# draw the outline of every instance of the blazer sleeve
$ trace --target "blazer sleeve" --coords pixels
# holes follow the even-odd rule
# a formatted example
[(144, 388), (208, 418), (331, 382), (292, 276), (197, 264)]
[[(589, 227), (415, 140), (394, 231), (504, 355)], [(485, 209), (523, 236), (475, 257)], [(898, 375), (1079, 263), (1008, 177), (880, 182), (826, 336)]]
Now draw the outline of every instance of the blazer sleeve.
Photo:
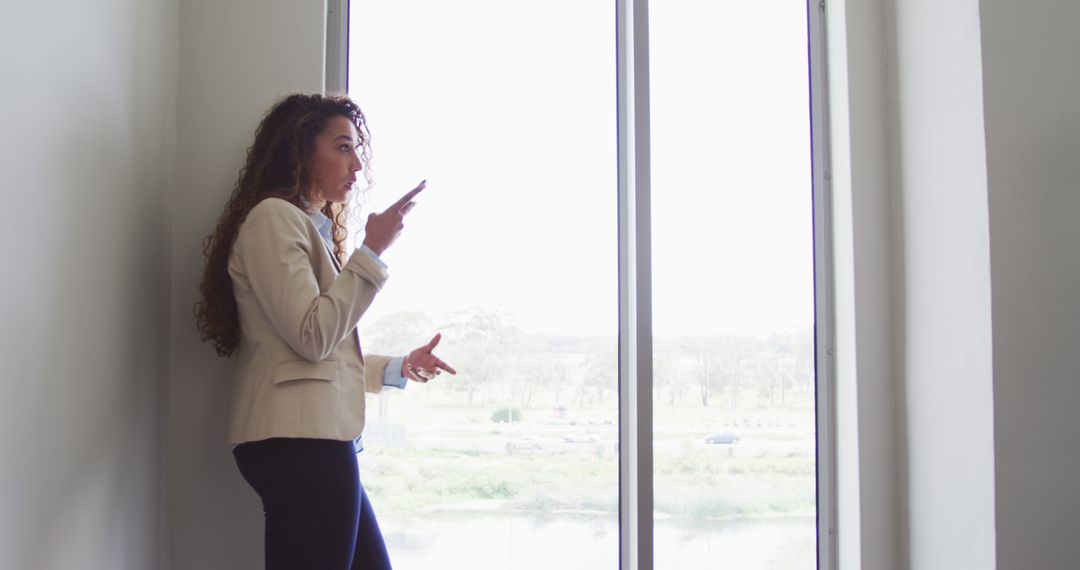
[(365, 390), (370, 393), (377, 393), (381, 392), (384, 386), (384, 381), (385, 369), (392, 357), (389, 356), (369, 354), (364, 356), (364, 370)]
[(313, 362), (323, 361), (354, 329), (360, 318), (389, 277), (387, 271), (359, 249), (354, 252), (326, 291), (321, 291), (311, 263), (311, 247), (323, 247), (322, 243), (312, 243), (302, 211), (284, 200), (266, 199), (251, 210), (234, 245), (241, 267), (246, 274), (255, 297), (281, 336), (299, 356)]

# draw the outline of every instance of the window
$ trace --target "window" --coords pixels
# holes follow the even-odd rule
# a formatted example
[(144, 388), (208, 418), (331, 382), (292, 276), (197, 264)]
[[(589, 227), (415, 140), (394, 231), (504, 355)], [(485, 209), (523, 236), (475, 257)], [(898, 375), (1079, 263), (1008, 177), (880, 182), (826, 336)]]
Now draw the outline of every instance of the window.
[(654, 554), (656, 568), (706, 568), (708, 560), (729, 568), (814, 568), (816, 552), (816, 511), (812, 189), (805, 2), (699, 2), (695, 0), (662, 0), (649, 4), (649, 41), (653, 354)]
[(386, 255), (393, 277), (360, 325), (366, 352), (400, 355), (443, 332), (439, 352), (460, 374), (371, 397), (360, 469), (398, 568), (632, 568), (828, 568), (830, 509), (827, 368), (818, 358), (830, 333), (828, 283), (821, 282), (821, 205), (823, 136), (811, 137), (811, 104), (812, 52), (815, 13), (798, 1), (758, 3), (645, 2), (353, 0), (347, 10), (331, 7), (328, 81), (341, 83), (366, 112), (373, 135), (375, 185), (362, 208), (380, 209), (422, 180), (429, 180), (401, 238)]

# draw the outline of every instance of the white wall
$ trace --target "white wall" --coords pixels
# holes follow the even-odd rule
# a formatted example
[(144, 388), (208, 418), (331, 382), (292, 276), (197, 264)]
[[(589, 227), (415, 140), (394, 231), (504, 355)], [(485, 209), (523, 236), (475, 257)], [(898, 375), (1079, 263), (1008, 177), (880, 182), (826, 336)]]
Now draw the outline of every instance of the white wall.
[[(1063, 568), (1075, 566), (1080, 553), (1080, 495), (1074, 489), (1080, 474), (1080, 420), (1080, 375), (1072, 357), (1080, 345), (1080, 130), (1080, 78), (1074, 61), (1080, 46), (1073, 29), (1080, 18), (1080, 4), (1049, 0), (1021, 4), (992, 0), (943, 3), (924, 0), (845, 0), (830, 12), (836, 198), (840, 421), (858, 421), (858, 436), (840, 434), (841, 471), (860, 476), (841, 483), (841, 562), (844, 567), (980, 568)], [(882, 290), (891, 298), (892, 347), (881, 352), (890, 335), (859, 314), (872, 315), (876, 309), (859, 307), (868, 294), (877, 303)], [(884, 454), (868, 443), (888, 440), (888, 414), (895, 409), (894, 452)], [(864, 534), (899, 525), (895, 550), (888, 540), (868, 540)], [(899, 471), (894, 508), (886, 497), (892, 481), (871, 477), (894, 468)], [(876, 259), (859, 258), (860, 241), (863, 251), (892, 259), (884, 270)], [(891, 380), (876, 367), (892, 359)], [(866, 501), (876, 486), (883, 496), (876, 504)], [(880, 211), (884, 175), (887, 212)], [(896, 388), (886, 403), (888, 381)], [(888, 143), (884, 161), (878, 145)], [(879, 227), (893, 229), (882, 239)], [(863, 535), (853, 547), (853, 531)]]
[(168, 193), (172, 180), (175, 131), (176, 0), (102, 0), (92, 3), (63, 1), (5, 3), (0, 23), (0, 163), (5, 214), (0, 229), (4, 270), (0, 285), (0, 363), (0, 457), (0, 569), (142, 570), (161, 567), (160, 388), (166, 334)]
[(982, 0), (982, 36), (993, 288), (996, 493), (999, 568), (1075, 568), (1080, 562), (1080, 492), (1076, 489), (1080, 476), (1080, 299), (1080, 75), (1078, 71), (1080, 3), (1067, 0), (1031, 0), (1019, 3), (996, 0)]
[(897, 568), (898, 542), (896, 399), (893, 375), (893, 297), (891, 204), (886, 96), (886, 12), (880, 0), (843, 0), (827, 8), (829, 78), (832, 152), (831, 169), (833, 203), (837, 353), (838, 554), (840, 567), (882, 570)]
[(895, 2), (890, 62), (893, 102), (891, 106), (895, 247), (898, 315), (895, 353), (901, 469), (901, 523), (900, 566), (922, 569), (992, 569), (994, 565), (994, 461), (990, 294), (990, 250), (978, 0), (906, 0)]
[(200, 570), (220, 568), (258, 568), (262, 566), (263, 526), (261, 503), (239, 474), (225, 440), (225, 426), (231, 387), (231, 363), (217, 356), (210, 344), (200, 344), (191, 313), (203, 264), (202, 239), (210, 233), (235, 182), (258, 121), (275, 99), (292, 91), (315, 92), (322, 91), (325, 23), (324, 2), (296, 2), (292, 0), (184, 0), (180, 6), (180, 23), (178, 181), (172, 207), (172, 266), (171, 339), (169, 366), (169, 538), (171, 570)]

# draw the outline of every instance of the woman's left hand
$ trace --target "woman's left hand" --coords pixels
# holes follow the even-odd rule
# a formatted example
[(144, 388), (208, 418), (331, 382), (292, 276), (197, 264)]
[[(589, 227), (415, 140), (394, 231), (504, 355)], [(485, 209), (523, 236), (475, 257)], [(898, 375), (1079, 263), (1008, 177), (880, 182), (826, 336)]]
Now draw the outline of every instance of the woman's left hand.
[(437, 333), (429, 343), (414, 350), (407, 355), (402, 365), (402, 376), (417, 382), (425, 382), (439, 375), (443, 369), (452, 374), (456, 374), (456, 370), (433, 354), (432, 351), (441, 339), (441, 333)]

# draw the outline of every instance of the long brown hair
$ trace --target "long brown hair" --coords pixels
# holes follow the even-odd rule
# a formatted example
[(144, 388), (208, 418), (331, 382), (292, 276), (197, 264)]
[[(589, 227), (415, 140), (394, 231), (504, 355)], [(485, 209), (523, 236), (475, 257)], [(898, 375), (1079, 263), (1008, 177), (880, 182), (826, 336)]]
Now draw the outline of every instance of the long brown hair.
[[(266, 198), (275, 197), (286, 200), (302, 209), (306, 200), (310, 200), (315, 186), (312, 162), (316, 138), (327, 126), (330, 119), (339, 115), (347, 118), (355, 125), (362, 146), (361, 157), (368, 188), (374, 183), (368, 165), (371, 159), (370, 135), (365, 118), (358, 106), (345, 95), (292, 94), (277, 101), (264, 116), (256, 129), (254, 141), (247, 151), (247, 158), (213, 233), (205, 238), (203, 249), (206, 264), (199, 288), (202, 297), (194, 306), (196, 323), (202, 342), (211, 341), (219, 355), (229, 357), (235, 352), (240, 340), (239, 315), (227, 266), (229, 257), (240, 226), (253, 207)], [(335, 256), (343, 263), (347, 233), (348, 205), (327, 202), (321, 211), (333, 221), (332, 234)]]

